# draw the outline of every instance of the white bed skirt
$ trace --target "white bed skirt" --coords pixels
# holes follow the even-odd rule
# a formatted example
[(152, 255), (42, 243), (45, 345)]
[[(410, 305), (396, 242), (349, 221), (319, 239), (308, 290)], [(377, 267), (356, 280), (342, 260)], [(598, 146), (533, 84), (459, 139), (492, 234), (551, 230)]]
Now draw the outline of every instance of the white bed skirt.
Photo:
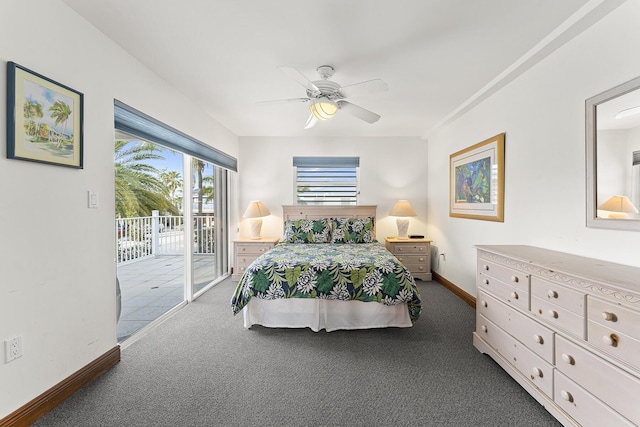
[(406, 304), (390, 306), (375, 302), (349, 301), (318, 299), (305, 299), (297, 298), (266, 300), (252, 297), (243, 309), (244, 325), (247, 329), (254, 325), (276, 328), (309, 328), (316, 332), (323, 329), (327, 331), (392, 327), (411, 327), (412, 325)]

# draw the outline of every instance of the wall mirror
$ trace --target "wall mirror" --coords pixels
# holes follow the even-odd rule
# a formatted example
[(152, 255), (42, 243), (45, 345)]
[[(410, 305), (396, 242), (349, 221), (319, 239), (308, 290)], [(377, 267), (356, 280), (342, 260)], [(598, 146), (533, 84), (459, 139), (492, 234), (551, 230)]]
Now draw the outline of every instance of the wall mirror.
[(591, 227), (640, 231), (640, 215), (637, 210), (640, 206), (640, 77), (632, 80), (586, 100), (586, 118), (587, 226)]

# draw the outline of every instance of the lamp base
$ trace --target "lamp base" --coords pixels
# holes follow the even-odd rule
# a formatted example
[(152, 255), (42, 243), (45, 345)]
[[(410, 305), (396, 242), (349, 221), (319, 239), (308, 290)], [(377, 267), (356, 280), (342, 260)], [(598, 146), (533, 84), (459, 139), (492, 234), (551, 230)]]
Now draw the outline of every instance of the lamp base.
[(408, 232), (409, 220), (405, 218), (397, 218), (396, 222), (398, 230), (398, 234), (397, 238), (400, 239), (408, 239)]
[(262, 224), (262, 220), (261, 218), (257, 218), (255, 219), (250, 219), (251, 235), (251, 239), (260, 239), (261, 230)]

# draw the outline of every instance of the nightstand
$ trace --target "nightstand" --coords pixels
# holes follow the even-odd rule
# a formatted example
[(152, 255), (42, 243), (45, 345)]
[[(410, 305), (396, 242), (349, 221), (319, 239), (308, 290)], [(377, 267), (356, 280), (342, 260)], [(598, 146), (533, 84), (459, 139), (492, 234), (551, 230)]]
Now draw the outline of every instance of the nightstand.
[(232, 281), (239, 281), (246, 268), (258, 257), (272, 248), (278, 243), (279, 238), (261, 238), (259, 239), (239, 239), (234, 241), (234, 255), (235, 259), (232, 277)]
[(414, 278), (428, 281), (432, 280), (430, 253), (430, 244), (432, 240), (424, 238), (410, 239), (400, 239), (388, 236), (385, 240), (385, 246), (410, 272)]

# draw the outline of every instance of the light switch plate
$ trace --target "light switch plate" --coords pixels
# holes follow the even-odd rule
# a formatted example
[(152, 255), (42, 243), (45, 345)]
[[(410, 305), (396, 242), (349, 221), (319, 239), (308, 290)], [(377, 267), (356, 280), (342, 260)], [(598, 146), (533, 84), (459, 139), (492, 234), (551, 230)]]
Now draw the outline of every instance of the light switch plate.
[(91, 208), (98, 208), (98, 193), (94, 191), (88, 191), (88, 207)]

